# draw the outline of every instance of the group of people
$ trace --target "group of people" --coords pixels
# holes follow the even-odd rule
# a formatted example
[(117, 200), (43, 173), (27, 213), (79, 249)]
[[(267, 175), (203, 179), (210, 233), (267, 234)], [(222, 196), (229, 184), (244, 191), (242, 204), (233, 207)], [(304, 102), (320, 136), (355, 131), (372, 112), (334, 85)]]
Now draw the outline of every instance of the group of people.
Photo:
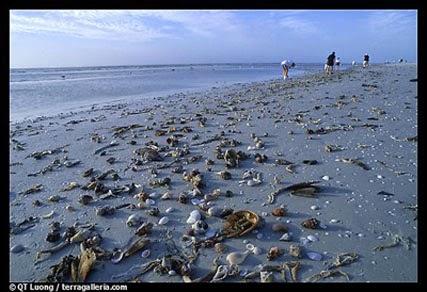
[[(334, 67), (335, 65), (336, 70), (339, 70), (340, 64), (341, 63), (340, 58), (335, 56), (335, 52), (332, 52), (327, 58), (325, 63), (324, 70), (328, 75), (333, 74)], [(285, 81), (288, 77), (289, 69), (295, 67), (295, 63), (288, 60), (284, 60), (281, 64), (282, 68), (282, 75)], [(366, 52), (363, 59), (363, 68), (365, 68), (369, 66), (369, 56)], [(352, 60), (352, 65), (355, 66), (356, 62)]]

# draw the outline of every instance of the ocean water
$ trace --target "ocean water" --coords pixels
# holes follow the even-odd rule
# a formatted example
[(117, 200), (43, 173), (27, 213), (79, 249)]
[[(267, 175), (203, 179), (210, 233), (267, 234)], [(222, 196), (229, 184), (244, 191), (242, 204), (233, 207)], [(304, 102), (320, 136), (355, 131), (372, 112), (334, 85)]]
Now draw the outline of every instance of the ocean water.
[[(281, 78), (281, 64), (195, 64), (189, 65), (123, 66), (54, 68), (10, 69), (10, 121), (17, 121), (43, 115), (52, 115), (69, 111), (83, 109), (95, 104), (99, 104), (137, 99), (149, 99), (154, 97), (165, 96), (179, 92), (196, 91), (220, 86)], [(295, 68), (291, 69), (289, 74), (291, 78), (321, 71), (324, 64), (298, 64)]]

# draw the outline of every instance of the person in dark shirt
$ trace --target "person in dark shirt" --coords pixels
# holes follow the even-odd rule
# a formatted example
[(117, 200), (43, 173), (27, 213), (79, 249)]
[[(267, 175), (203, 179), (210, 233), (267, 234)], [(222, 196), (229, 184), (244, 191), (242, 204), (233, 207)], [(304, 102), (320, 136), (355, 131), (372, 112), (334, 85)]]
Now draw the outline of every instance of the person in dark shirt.
[(334, 63), (335, 65), (335, 52), (332, 52), (327, 58), (325, 66), (325, 70), (328, 75), (331, 74), (332, 74)]
[(363, 64), (363, 68), (365, 68), (369, 66), (369, 55), (366, 53), (365, 52)]

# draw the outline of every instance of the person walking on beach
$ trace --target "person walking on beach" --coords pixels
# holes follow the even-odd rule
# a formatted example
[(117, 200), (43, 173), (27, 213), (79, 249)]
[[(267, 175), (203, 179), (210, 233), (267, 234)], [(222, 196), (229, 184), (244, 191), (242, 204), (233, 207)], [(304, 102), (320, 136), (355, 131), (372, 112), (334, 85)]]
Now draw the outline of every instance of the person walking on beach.
[(288, 75), (289, 69), (295, 67), (295, 63), (293, 62), (287, 61), (289, 60), (285, 60), (281, 62), (282, 70), (282, 75), (284, 80), (286, 80), (287, 77), (288, 79)]
[(341, 58), (337, 57), (335, 63), (335, 64), (337, 71), (339, 70), (340, 66), (340, 59)]
[(325, 70), (328, 75), (332, 74), (333, 68), (335, 61), (335, 52), (332, 52), (327, 58), (325, 66)]
[(363, 64), (363, 68), (365, 68), (369, 66), (369, 55), (366, 53), (365, 52)]

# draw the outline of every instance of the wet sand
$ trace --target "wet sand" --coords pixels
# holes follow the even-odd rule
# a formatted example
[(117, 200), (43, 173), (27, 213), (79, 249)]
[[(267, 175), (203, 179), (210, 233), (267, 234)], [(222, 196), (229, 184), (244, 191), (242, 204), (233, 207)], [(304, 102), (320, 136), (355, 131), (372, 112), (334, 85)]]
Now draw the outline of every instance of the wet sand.
[[(31, 216), (40, 217), (33, 227), (10, 237), (11, 247), (20, 244), (25, 250), (10, 254), (10, 281), (40, 281), (49, 274), (49, 267), (59, 262), (66, 255), (80, 255), (79, 243), (71, 244), (35, 265), (36, 252), (57, 245), (45, 241), (51, 221), (61, 222), (61, 233), (74, 224), (96, 223), (94, 231), (102, 236), (100, 246), (107, 251), (123, 247), (134, 235), (135, 229), (127, 226), (126, 221), (130, 215), (137, 214), (154, 225), (147, 248), (152, 253), (144, 259), (139, 251), (115, 265), (108, 260), (98, 260), (86, 281), (106, 282), (132, 280), (138, 273), (138, 266), (168, 254), (166, 231), (171, 231), (173, 241), (181, 248), (181, 237), (190, 226), (186, 221), (191, 211), (198, 208), (189, 201), (185, 204), (177, 201), (179, 194), (192, 191), (192, 185), (183, 179), (183, 174), (171, 171), (180, 164), (186, 172), (197, 169), (202, 173), (204, 185), (200, 199), (220, 188), (222, 194), (211, 202), (211, 206), (252, 211), (262, 217), (262, 223), (252, 232), (241, 237), (224, 239), (227, 249), (220, 259), (221, 264), (227, 264), (226, 255), (234, 251), (244, 251), (247, 242), (261, 248), (261, 255), (250, 254), (239, 267), (240, 271), (254, 271), (259, 264), (277, 265), (297, 260), (301, 263), (297, 281), (304, 281), (328, 267), (339, 253), (357, 253), (357, 260), (340, 268), (352, 282), (417, 281), (417, 225), (416, 214), (417, 196), (417, 81), (417, 66), (412, 64), (372, 66), (365, 70), (359, 67), (330, 76), (314, 75), (296, 79), (259, 82), (216, 88), (199, 93), (179, 94), (149, 101), (95, 107), (90, 110), (10, 124), (10, 221), (18, 223)], [(63, 192), (59, 191), (68, 183), (75, 182), (84, 187), (91, 177), (82, 177), (82, 173), (89, 168), (96, 170), (94, 176), (113, 168), (120, 178), (115, 180), (108, 177), (101, 182), (109, 189), (133, 183), (142, 186), (131, 193), (118, 192), (116, 198), (100, 199), (93, 190), (84, 190), (79, 187)], [(147, 209), (120, 208), (112, 216), (97, 216), (94, 208), (141, 202), (133, 196), (142, 190), (151, 195), (161, 213), (157, 216), (147, 215)], [(292, 196), (287, 192), (277, 195), (273, 204), (267, 203), (268, 195), (279, 188), (310, 180), (318, 181), (319, 191), (315, 198)], [(198, 256), (191, 266), (191, 279), (200, 277), (211, 271), (216, 253), (214, 248), (201, 248)], [(131, 166), (132, 159), (142, 159), (132, 152), (143, 147), (150, 141), (158, 142), (164, 161)], [(214, 150), (221, 142), (223, 151), (231, 148), (251, 155), (234, 168), (226, 168), (224, 159), (217, 159)], [(140, 281), (171, 282), (182, 281), (182, 276), (150, 272), (136, 278)], [(262, 173), (262, 184), (251, 186), (242, 181), (243, 172), (252, 169)], [(278, 241), (284, 232), (272, 232), (272, 223), (285, 222), (291, 235), (291, 242)], [(179, 162), (169, 167), (153, 170), (154, 166), (172, 162), (175, 148), (184, 149), (186, 144), (189, 153), (179, 158)], [(302, 259), (296, 259), (288, 254), (290, 244), (303, 245)], [(224, 220), (217, 217), (206, 217), (205, 221), (212, 230), (222, 228)], [(312, 230), (301, 227), (301, 222), (313, 217), (320, 221), (320, 228)], [(170, 188), (150, 186), (149, 180), (171, 178)], [(267, 261), (267, 252), (274, 245), (285, 252), (272, 261)], [(51, 150), (62, 146), (66, 146), (37, 160), (29, 155), (36, 151)], [(84, 206), (78, 202), (79, 195), (92, 195), (96, 200)], [(273, 216), (271, 210), (285, 204), (287, 211), (284, 217)], [(107, 145), (114, 139), (119, 145), (105, 149), (105, 155), (94, 154), (97, 149)], [(43, 190), (28, 194), (20, 193), (38, 184), (43, 184)], [(178, 144), (173, 148), (165, 140), (173, 134), (178, 135)], [(275, 160), (282, 159), (292, 163), (294, 174)], [(254, 153), (266, 154), (267, 160), (262, 163), (255, 162)], [(394, 246), (375, 251), (376, 246), (392, 244), (394, 238), (402, 239)], [(231, 174), (231, 179), (225, 181), (216, 173), (225, 170)], [(310, 260), (308, 252), (321, 254), (321, 261)], [(345, 277), (335, 276), (320, 281), (348, 281)], [(155, 130), (170, 130), (175, 127), (175, 131), (156, 137)], [(137, 125), (118, 135), (114, 128)], [(257, 137), (265, 144), (259, 149), (253, 149), (256, 143), (252, 137)], [(160, 198), (167, 190), (174, 196), (169, 201)], [(243, 277), (235, 275), (223, 281), (244, 281)], [(157, 224), (164, 215), (170, 219), (164, 226)], [(335, 145), (337, 151), (325, 151), (325, 145)], [(59, 202), (49, 202), (48, 197), (60, 195)], [(203, 145), (195, 145), (213, 137), (219, 138)], [(56, 213), (49, 219), (41, 218), (52, 211)], [(305, 164), (303, 160), (316, 160), (318, 164)], [(49, 165), (55, 166), (43, 173), (38, 172)], [(303, 241), (311, 234), (317, 241)], [(345, 163), (347, 158), (364, 164)], [(206, 165), (206, 159), (214, 160), (214, 165)], [(275, 281), (281, 281), (279, 273), (274, 273)], [(107, 161), (111, 156), (117, 160), (111, 164)], [(75, 211), (65, 210), (68, 205), (74, 207)], [(223, 195), (228, 190), (232, 191), (232, 196)], [(36, 200), (41, 202), (41, 206), (33, 206)], [(164, 212), (170, 207), (174, 209), (171, 213)]]

